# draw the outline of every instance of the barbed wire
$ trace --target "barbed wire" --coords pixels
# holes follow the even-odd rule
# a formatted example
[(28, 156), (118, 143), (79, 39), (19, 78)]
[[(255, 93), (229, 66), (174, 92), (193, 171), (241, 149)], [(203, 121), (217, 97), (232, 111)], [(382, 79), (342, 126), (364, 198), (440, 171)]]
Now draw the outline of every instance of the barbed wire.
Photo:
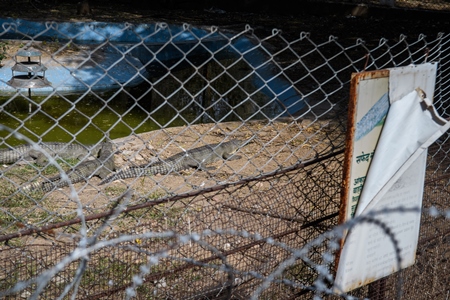
[[(377, 219), (377, 216), (395, 213), (421, 213), (421, 208), (408, 208), (400, 207), (383, 209), (375, 212), (371, 212), (367, 215), (357, 217), (321, 235), (317, 238), (309, 242), (303, 247), (298, 249), (290, 247), (286, 244), (277, 241), (270, 237), (265, 238), (257, 233), (253, 234), (243, 231), (214, 229), (214, 231), (206, 230), (200, 233), (193, 233), (189, 235), (183, 235), (172, 232), (148, 232), (136, 235), (122, 235), (117, 238), (105, 241), (95, 241), (96, 237), (92, 238), (93, 243), (78, 246), (73, 252), (62, 260), (54, 267), (38, 277), (25, 282), (19, 282), (10, 291), (0, 292), (1, 297), (19, 292), (33, 283), (39, 283), (39, 287), (30, 299), (36, 299), (49, 280), (64, 269), (69, 263), (81, 260), (88, 259), (90, 254), (100, 249), (112, 246), (118, 246), (125, 242), (131, 242), (137, 239), (150, 239), (155, 238), (176, 240), (174, 244), (170, 245), (170, 249), (190, 243), (197, 243), (208, 248), (213, 253), (220, 257), (225, 263), (221, 265), (212, 265), (187, 258), (181, 258), (182, 261), (201, 267), (214, 268), (221, 271), (225, 270), (244, 277), (251, 276), (263, 280), (259, 288), (255, 292), (250, 299), (258, 299), (264, 289), (268, 288), (271, 283), (278, 282), (317, 292), (334, 295), (336, 292), (329, 288), (327, 283), (333, 283), (333, 276), (327, 266), (335, 260), (331, 252), (323, 253), (325, 265), (319, 265), (308, 259), (308, 255), (312, 248), (326, 242), (331, 251), (339, 250), (339, 242), (343, 237), (344, 233), (358, 225), (368, 223), (379, 226), (390, 239), (395, 249), (398, 268), (400, 268), (401, 260), (400, 250), (394, 234), (387, 224)], [(231, 235), (229, 234), (251, 239), (259, 243), (264, 243), (282, 248), (291, 253), (291, 257), (280, 263), (279, 267), (267, 276), (253, 272), (241, 272), (226, 265), (226, 256), (215, 247), (202, 240), (213, 235)], [(300, 258), (319, 272), (319, 281), (310, 286), (306, 286), (287, 280), (277, 280), (284, 270), (295, 263)], [(160, 259), (170, 257), (169, 249), (155, 253), (150, 253), (138, 247), (128, 246), (131, 250), (142, 253), (148, 256), (148, 264), (140, 267), (141, 273), (133, 278), (133, 285), (127, 291), (127, 299), (136, 295), (132, 290), (144, 283), (144, 277), (150, 273), (150, 267), (159, 263)], [(433, 217), (443, 217), (450, 220), (450, 210), (442, 211), (435, 207), (431, 207), (424, 212)], [(75, 279), (76, 283), (83, 276), (83, 272), (78, 272)], [(339, 294), (347, 299), (354, 299), (351, 295)], [(68, 291), (60, 296), (61, 300)], [(401, 298), (401, 288), (398, 292)], [(79, 264), (85, 267), (84, 263)], [(180, 259), (175, 257), (171, 259)]]

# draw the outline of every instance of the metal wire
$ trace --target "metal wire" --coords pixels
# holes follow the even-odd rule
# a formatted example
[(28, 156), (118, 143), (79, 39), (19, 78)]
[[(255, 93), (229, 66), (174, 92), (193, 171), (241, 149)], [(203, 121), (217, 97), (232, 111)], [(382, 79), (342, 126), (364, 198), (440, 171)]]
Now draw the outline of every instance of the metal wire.
[[(142, 26), (127, 24), (111, 33), (102, 26), (86, 25), (68, 30), (55, 23), (47, 23), (33, 33), (13, 23), (4, 25), (0, 37), (21, 41), (8, 41), (2, 68), (11, 76), (18, 48), (32, 47), (42, 52), (42, 64), (49, 69), (45, 74), (52, 85), (51, 89), (17, 90), (7, 85), (8, 78), (0, 77), (0, 132), (1, 136), (0, 197), (0, 296), (9, 298), (88, 299), (292, 299), (331, 298), (411, 299), (440, 298), (449, 294), (448, 265), (449, 207), (448, 198), (448, 133), (436, 142), (429, 150), (421, 231), (416, 265), (348, 294), (338, 295), (331, 289), (335, 268), (333, 259), (343, 232), (350, 227), (367, 222), (380, 227), (396, 247), (396, 236), (375, 215), (354, 220), (338, 227), (350, 73), (433, 61), (439, 62), (434, 103), (441, 115), (448, 116), (449, 35), (441, 34), (431, 40), (422, 35), (413, 41), (401, 36), (395, 43), (382, 39), (376, 44), (367, 45), (362, 39), (346, 46), (331, 36), (327, 41), (317, 42), (307, 33), (301, 33), (296, 40), (287, 39), (279, 29), (264, 37), (257, 36), (249, 25), (240, 32), (160, 24)], [(104, 180), (119, 170), (134, 172), (131, 177), (112, 181)], [(233, 139), (239, 143), (235, 153), (221, 153), (223, 145)], [(222, 157), (209, 163), (197, 148)], [(194, 158), (189, 165), (176, 166), (187, 154)], [(49, 142), (65, 143), (63, 149), (49, 149)], [(419, 211), (398, 208), (384, 213)], [(155, 165), (160, 167), (152, 174), (144, 174)], [(32, 146), (24, 152), (18, 149), (24, 144)], [(8, 163), (5, 157), (18, 157)], [(66, 145), (77, 145), (76, 151)]]

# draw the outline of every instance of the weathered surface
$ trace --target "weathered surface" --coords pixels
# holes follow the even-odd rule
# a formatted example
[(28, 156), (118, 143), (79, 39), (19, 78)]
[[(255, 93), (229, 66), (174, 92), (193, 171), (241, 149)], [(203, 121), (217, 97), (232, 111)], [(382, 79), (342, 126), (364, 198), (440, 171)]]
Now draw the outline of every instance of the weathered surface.
[[(79, 164), (67, 172), (69, 180), (72, 184), (83, 181), (86, 181), (93, 176), (97, 176), (103, 179), (107, 177), (108, 174), (115, 170), (114, 156), (112, 142), (101, 143), (101, 147), (99, 153), (99, 157), (93, 160), (84, 161)], [(33, 183), (23, 187), (23, 191), (39, 191), (48, 192), (56, 188), (68, 186), (68, 180), (62, 180), (60, 174), (47, 180)]]
[(242, 141), (232, 140), (224, 143), (212, 144), (203, 146), (182, 152), (176, 154), (163, 161), (159, 161), (150, 165), (146, 164), (143, 164), (139, 166), (123, 169), (109, 176), (100, 183), (100, 185), (116, 180), (143, 176), (147, 175), (166, 174), (179, 171), (190, 168), (196, 168), (205, 170), (207, 165), (223, 159), (236, 159), (240, 157), (232, 155), (240, 148), (243, 143)]
[[(83, 159), (90, 155), (97, 157), (100, 149), (101, 145), (94, 146), (69, 143), (60, 143), (54, 142), (52, 143), (43, 143), (39, 144), (40, 147), (53, 157), (57, 157), (63, 159)], [(30, 145), (20, 145), (12, 149), (0, 149), (0, 164), (9, 164), (14, 163), (20, 160), (33, 161), (42, 166), (46, 164), (47, 160), (46, 156), (41, 152), (36, 150)]]

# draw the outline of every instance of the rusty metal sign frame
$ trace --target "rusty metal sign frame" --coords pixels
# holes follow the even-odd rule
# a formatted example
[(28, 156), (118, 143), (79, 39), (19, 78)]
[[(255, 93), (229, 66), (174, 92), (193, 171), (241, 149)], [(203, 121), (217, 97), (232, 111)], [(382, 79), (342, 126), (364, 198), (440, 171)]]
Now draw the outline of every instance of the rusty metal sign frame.
[[(339, 214), (339, 224), (342, 224), (348, 221), (348, 212), (351, 204), (350, 191), (350, 186), (352, 162), (354, 155), (354, 144), (357, 119), (357, 108), (359, 96), (358, 90), (361, 82), (367, 80), (385, 78), (389, 78), (389, 70), (378, 70), (374, 71), (367, 71), (359, 73), (352, 73), (351, 79), (350, 94), (347, 125), (346, 143), (343, 168), (343, 181), (341, 193), (341, 200)], [(336, 254), (336, 260), (335, 269), (339, 265), (340, 251)], [(341, 250), (345, 240), (345, 236), (340, 242)]]

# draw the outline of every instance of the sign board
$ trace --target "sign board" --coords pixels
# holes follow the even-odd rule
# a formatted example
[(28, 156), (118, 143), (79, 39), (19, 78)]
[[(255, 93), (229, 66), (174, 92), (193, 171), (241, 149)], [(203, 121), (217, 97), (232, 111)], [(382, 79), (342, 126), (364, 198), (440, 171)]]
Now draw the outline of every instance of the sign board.
[[(383, 209), (400, 207), (421, 208), (426, 164), (427, 148), (431, 144), (450, 127), (450, 123), (438, 116), (430, 100), (433, 98), (436, 72), (436, 64), (429, 63), (421, 65), (353, 74), (352, 80), (345, 168), (340, 217), (341, 224), (355, 216), (360, 216)], [(363, 223), (355, 226), (342, 241), (334, 288), (336, 292), (346, 292), (369, 283), (398, 271), (398, 264), (395, 250), (390, 237), (378, 225)], [(414, 264), (420, 224), (420, 213), (396, 212), (378, 215), (377, 219), (389, 227), (398, 242), (400, 250), (401, 262), (400, 269)]]

